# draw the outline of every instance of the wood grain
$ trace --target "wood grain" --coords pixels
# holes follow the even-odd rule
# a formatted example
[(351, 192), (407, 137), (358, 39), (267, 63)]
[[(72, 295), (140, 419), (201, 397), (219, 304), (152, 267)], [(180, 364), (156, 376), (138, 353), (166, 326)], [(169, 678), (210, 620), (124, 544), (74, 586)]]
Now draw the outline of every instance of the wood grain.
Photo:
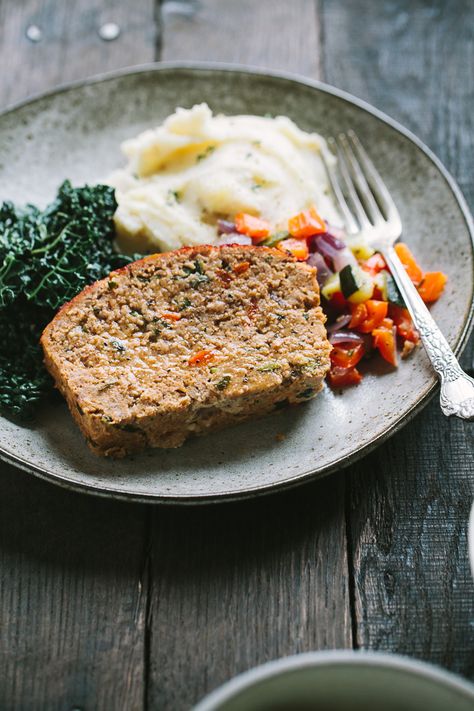
[(314, 77), (320, 76), (320, 31), (317, 10), (317, 2), (313, 0), (244, 0), (168, 0), (162, 3), (162, 48), (161, 59), (166, 60), (191, 60), (233, 62), (300, 73)]
[[(0, 107), (53, 87), (58, 84), (129, 65), (153, 61), (159, 40), (155, 12), (154, 0), (135, 0), (128, 2), (121, 0), (77, 0), (73, 2), (62, 2), (58, 0), (23, 0), (19, 2), (0, 0), (0, 65), (3, 69), (0, 84)], [(116, 22), (121, 30), (119, 37), (113, 41), (104, 41), (98, 34), (99, 28), (106, 22)], [(26, 32), (31, 25), (38, 27), (43, 35), (40, 42), (32, 42), (27, 38)]]
[(471, 424), (455, 420), (446, 421), (440, 414), (438, 404), (434, 401), (413, 423), (353, 469), (350, 484), (351, 497), (350, 514), (351, 547), (355, 574), (357, 645), (364, 648), (397, 652), (431, 661), (474, 679), (474, 588), (467, 558), (467, 523), (474, 494), (474, 431)]
[(66, 709), (142, 709), (145, 612), (145, 508), (71, 493), (2, 464), (0, 480), (0, 616), (1, 624), (0, 647), (0, 708), (4, 711), (62, 711)]
[[(467, 557), (466, 534), (468, 512), (474, 493), (473, 425), (443, 418), (436, 398), (415, 422), (351, 470), (348, 497), (350, 501), (350, 542), (355, 578), (356, 643), (360, 647), (402, 652), (439, 663), (468, 675), (474, 674), (472, 650), (474, 643), (472, 624), (474, 593)], [(324, 65), (328, 81), (365, 99), (414, 130), (442, 159), (460, 183), (471, 206), (474, 198), (474, 182), (472, 170), (474, 76), (465, 69), (473, 64), (473, 38), (474, 6), (468, 2), (452, 3), (397, 0), (374, 3), (363, 0), (346, 3), (325, 0), (323, 13)], [(472, 341), (464, 356), (464, 365), (472, 364)]]
[(344, 474), (293, 492), (246, 503), (182, 510), (159, 509), (154, 512), (152, 576), (149, 702), (150, 708), (181, 710), (189, 708), (206, 693), (236, 674), (254, 666), (281, 656), (317, 649), (351, 647), (351, 641), (343, 502)]

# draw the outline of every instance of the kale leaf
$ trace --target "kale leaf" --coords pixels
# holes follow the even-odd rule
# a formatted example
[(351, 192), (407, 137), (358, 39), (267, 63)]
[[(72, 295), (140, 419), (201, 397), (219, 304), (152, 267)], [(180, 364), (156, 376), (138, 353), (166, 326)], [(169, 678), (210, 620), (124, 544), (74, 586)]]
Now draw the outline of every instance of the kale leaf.
[(31, 416), (40, 400), (51, 391), (52, 381), (43, 366), (43, 357), (39, 339), (42, 331), (59, 307), (77, 294), (87, 285), (139, 257), (119, 254), (113, 248), (114, 228), (113, 215), (117, 206), (113, 189), (104, 185), (87, 186), (74, 189), (67, 180), (60, 188), (56, 200), (43, 211), (31, 205), (19, 210), (9, 201), (0, 206), (0, 408), (4, 414), (22, 418)]

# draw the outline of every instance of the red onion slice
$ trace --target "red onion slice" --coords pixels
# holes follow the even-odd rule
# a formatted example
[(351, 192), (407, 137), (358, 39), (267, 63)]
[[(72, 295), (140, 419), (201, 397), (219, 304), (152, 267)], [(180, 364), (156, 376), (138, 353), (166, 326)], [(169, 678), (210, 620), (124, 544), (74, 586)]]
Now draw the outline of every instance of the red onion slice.
[(333, 274), (332, 270), (328, 267), (325, 260), (321, 254), (317, 252), (309, 254), (307, 262), (310, 266), (316, 267), (317, 271), (317, 279), (320, 286), (324, 284), (327, 278)]
[(317, 251), (333, 266), (334, 270), (340, 272), (346, 265), (357, 266), (357, 261), (352, 252), (343, 242), (332, 235), (328, 234), (324, 234), (313, 237), (313, 244)]
[(345, 247), (344, 249), (337, 252), (333, 259), (334, 270), (338, 272), (348, 265), (353, 266), (357, 266), (357, 261), (353, 253), (349, 248)]
[(331, 224), (326, 222), (327, 230), (328, 234), (332, 236), (338, 240), (344, 242), (347, 236), (345, 230), (342, 228)]
[(335, 322), (327, 327), (327, 333), (333, 333), (337, 331), (346, 327), (350, 322), (352, 318), (350, 314), (342, 314), (336, 318)]
[(221, 219), (217, 219), (217, 230), (219, 235), (224, 234), (228, 234), (235, 233), (236, 230), (235, 223), (232, 221)]
[(346, 243), (329, 233), (325, 233), (323, 234), (317, 235), (313, 238), (317, 247), (319, 251), (323, 252), (324, 249), (328, 252), (328, 256), (333, 256), (335, 252), (346, 248)]
[(330, 343), (334, 345), (339, 344), (352, 344), (357, 345), (365, 342), (360, 334), (347, 330), (339, 330), (331, 333), (329, 339)]

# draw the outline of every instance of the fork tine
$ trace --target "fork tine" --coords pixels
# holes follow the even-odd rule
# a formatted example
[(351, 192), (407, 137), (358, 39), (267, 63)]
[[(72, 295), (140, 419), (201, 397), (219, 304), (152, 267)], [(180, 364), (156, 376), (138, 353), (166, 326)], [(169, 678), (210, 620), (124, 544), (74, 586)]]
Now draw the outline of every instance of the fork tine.
[(339, 140), (335, 142), (340, 172), (345, 183), (348, 196), (356, 214), (357, 219), (360, 225), (361, 229), (370, 229), (372, 225), (368, 218), (364, 208), (355, 188), (354, 183), (351, 177), (347, 161), (340, 143), (341, 137), (345, 135), (340, 133)]
[(349, 139), (362, 167), (366, 179), (375, 197), (386, 214), (386, 218), (393, 221), (399, 223), (401, 230), (401, 222), (399, 214), (395, 204), (385, 184), (359, 139), (353, 130), (349, 130), (347, 133)]
[[(329, 163), (323, 151), (322, 154), (323, 159), (333, 193), (339, 205), (347, 231), (351, 234), (355, 234), (360, 230), (348, 206), (343, 193), (335, 167)], [(331, 136), (327, 141), (328, 146), (334, 155), (336, 152), (336, 142)]]
[(351, 143), (346, 135), (342, 133), (339, 136), (339, 142), (344, 153), (349, 170), (357, 191), (364, 203), (365, 210), (369, 218), (374, 225), (380, 224), (384, 219), (379, 207), (375, 200), (366, 178), (352, 147)]

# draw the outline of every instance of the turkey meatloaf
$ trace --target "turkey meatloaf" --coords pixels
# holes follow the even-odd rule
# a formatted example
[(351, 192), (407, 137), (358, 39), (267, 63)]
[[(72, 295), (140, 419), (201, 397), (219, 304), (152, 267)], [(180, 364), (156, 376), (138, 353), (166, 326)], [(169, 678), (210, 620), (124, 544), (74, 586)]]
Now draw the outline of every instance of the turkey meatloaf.
[(41, 336), (46, 366), (66, 399), (72, 414), (95, 453), (118, 457), (148, 446), (165, 448), (178, 447), (190, 436), (264, 414), (287, 403), (296, 404), (312, 398), (320, 389), (329, 366), (331, 345), (327, 341), (315, 270), (276, 249), (238, 245), (217, 247), (203, 246), (153, 255), (131, 264), (88, 287), (60, 310)]

